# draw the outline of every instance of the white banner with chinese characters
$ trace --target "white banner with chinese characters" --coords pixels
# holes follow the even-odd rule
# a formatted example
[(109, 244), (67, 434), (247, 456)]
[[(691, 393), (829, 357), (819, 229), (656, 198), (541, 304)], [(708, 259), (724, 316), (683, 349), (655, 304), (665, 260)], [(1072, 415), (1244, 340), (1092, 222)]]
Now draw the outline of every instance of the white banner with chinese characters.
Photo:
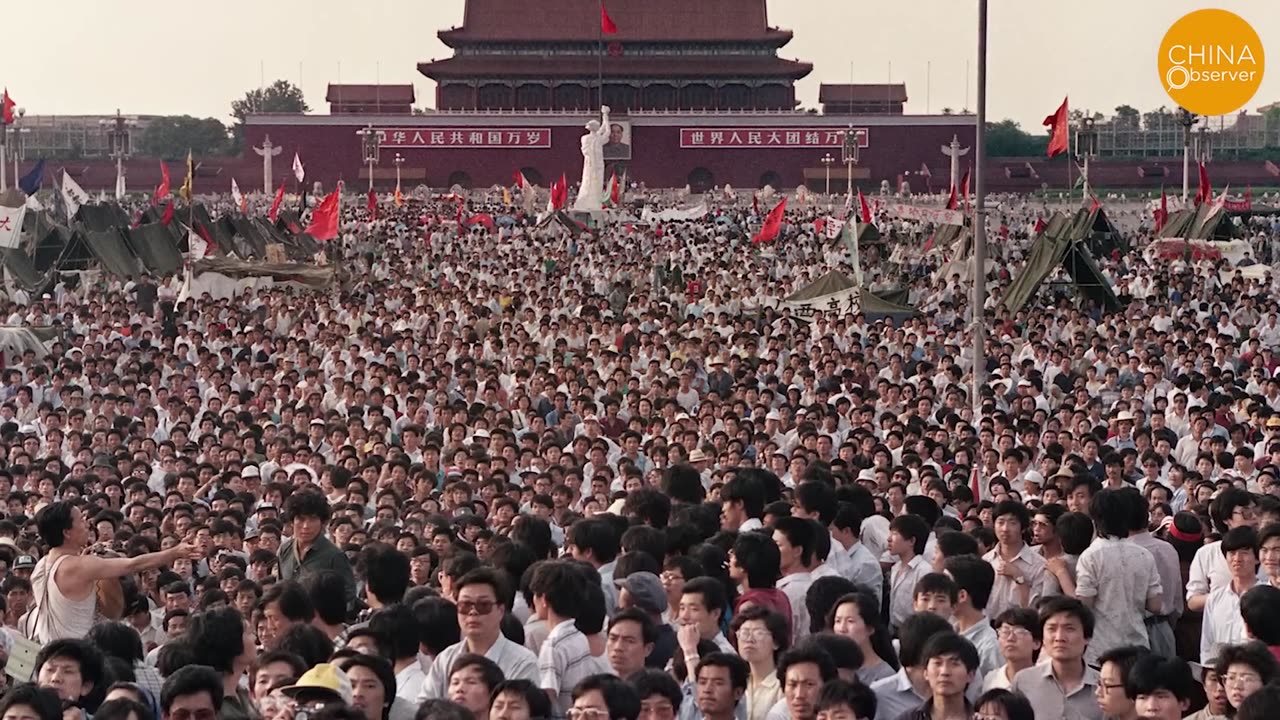
[(640, 221), (647, 224), (653, 224), (657, 222), (674, 222), (699, 220), (708, 213), (707, 203), (703, 202), (690, 208), (685, 209), (677, 208), (656, 211), (649, 207), (643, 209)]
[(789, 309), (794, 317), (807, 320), (811, 319), (820, 311), (828, 315), (856, 314), (860, 312), (860, 300), (861, 288), (853, 287), (845, 290), (806, 300), (798, 301), (775, 300), (772, 305), (779, 310)]
[(551, 128), (377, 128), (376, 132), (379, 146), (385, 148), (447, 148), (452, 147), (478, 149), (530, 148), (551, 148)]
[(886, 207), (886, 212), (890, 215), (897, 218), (941, 225), (963, 225), (964, 214), (958, 210), (949, 210), (942, 208), (932, 208), (908, 205), (901, 203), (889, 203)]
[[(843, 148), (847, 128), (734, 127), (716, 128), (680, 128), (680, 148), (718, 148), (727, 149), (760, 148)], [(867, 128), (853, 128), (859, 148), (869, 148), (869, 133)]]

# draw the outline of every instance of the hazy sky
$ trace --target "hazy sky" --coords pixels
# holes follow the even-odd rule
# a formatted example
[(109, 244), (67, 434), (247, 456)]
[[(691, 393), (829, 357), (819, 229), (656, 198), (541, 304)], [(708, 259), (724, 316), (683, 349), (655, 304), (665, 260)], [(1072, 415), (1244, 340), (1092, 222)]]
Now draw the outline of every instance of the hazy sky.
[[(29, 114), (99, 114), (119, 108), (127, 114), (188, 114), (229, 120), (229, 103), (249, 89), (281, 77), (300, 84), (313, 110), (326, 112), (325, 83), (414, 83), (420, 106), (434, 104), (434, 84), (416, 71), (416, 63), (450, 54), (434, 35), (439, 29), (461, 24), (464, 0), (282, 0), (158, 3), (135, 0), (64, 0), (6, 3), (4, 60), (0, 62), (0, 80)], [(1072, 106), (1107, 112), (1126, 102), (1144, 111), (1170, 103), (1157, 81), (1156, 52), (1166, 28), (1183, 13), (1213, 5), (1200, 0), (991, 0), (988, 117), (1012, 117), (1031, 130), (1069, 94)], [(769, 22), (794, 31), (796, 37), (780, 54), (814, 63), (815, 71), (798, 86), (803, 105), (816, 107), (819, 82), (849, 82), (865, 82), (907, 82), (909, 114), (975, 105), (977, 0), (901, 0), (892, 3), (845, 0), (772, 0)], [(1274, 63), (1280, 63), (1280, 16), (1271, 0), (1227, 0), (1217, 5), (1237, 12), (1253, 24)], [(1267, 73), (1249, 109), (1280, 100), (1280, 65)], [(535, 8), (538, 0), (523, 0), (518, 7)], [(607, 0), (618, 5), (646, 0)]]

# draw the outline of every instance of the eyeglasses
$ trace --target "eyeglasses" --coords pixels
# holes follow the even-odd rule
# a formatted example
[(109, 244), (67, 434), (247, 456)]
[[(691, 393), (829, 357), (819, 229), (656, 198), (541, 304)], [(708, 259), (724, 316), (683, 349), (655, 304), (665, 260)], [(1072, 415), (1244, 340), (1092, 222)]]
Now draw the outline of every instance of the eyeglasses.
[(597, 708), (570, 708), (566, 714), (568, 720), (609, 720), (609, 714), (608, 710)]
[(1014, 639), (1032, 635), (1028, 629), (1017, 626), (1005, 625), (1000, 628), (997, 632), (997, 636), (1002, 639)]
[(466, 616), (472, 614), (487, 615), (493, 611), (496, 605), (496, 601), (481, 600), (483, 601), (463, 601), (458, 603), (456, 607), (458, 614)]
[(1245, 685), (1262, 684), (1261, 676), (1255, 673), (1244, 672), (1242, 673), (1228, 673), (1222, 676), (1222, 680), (1224, 684), (1240, 684)]

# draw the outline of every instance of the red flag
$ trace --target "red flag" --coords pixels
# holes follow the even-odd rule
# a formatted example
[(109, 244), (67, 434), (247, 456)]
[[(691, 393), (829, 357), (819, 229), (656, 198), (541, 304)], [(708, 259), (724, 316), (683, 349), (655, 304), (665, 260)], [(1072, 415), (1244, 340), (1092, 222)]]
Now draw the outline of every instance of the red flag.
[(1044, 126), (1050, 127), (1050, 138), (1047, 149), (1047, 155), (1051, 158), (1068, 150), (1068, 101), (1065, 97), (1063, 103), (1053, 114), (1046, 117), (1043, 122)]
[(1161, 232), (1168, 218), (1167, 201), (1167, 195), (1162, 185), (1162, 187), (1160, 207), (1153, 213), (1154, 217), (1155, 229), (1156, 233)]
[(1047, 228), (1047, 224), (1043, 218), (1037, 218), (1034, 226), (1033, 233), (1037, 235), (1043, 232)]
[(162, 181), (157, 187), (152, 202), (153, 205), (157, 205), (162, 199), (166, 199), (170, 195), (171, 189), (169, 172), (166, 165), (163, 161), (160, 163), (162, 174)]
[(172, 221), (174, 214), (174, 209), (173, 204), (171, 201), (165, 208), (162, 213), (161, 220), (160, 220), (163, 225), (168, 226)]
[(6, 88), (0, 98), (0, 118), (5, 126), (14, 123), (15, 119), (13, 110), (16, 104), (9, 95)]
[(752, 202), (753, 214), (758, 216), (760, 214), (759, 210), (758, 199), (757, 195), (753, 193)]
[(955, 210), (958, 206), (958, 199), (957, 188), (952, 184), (950, 191), (949, 199), (948, 199), (946, 207), (949, 210)]
[(931, 234), (925, 244), (923, 245), (922, 249), (925, 253), (932, 249), (934, 242), (935, 238), (935, 234), (931, 233)]
[(470, 226), (475, 224), (479, 224), (491, 231), (495, 228), (495, 222), (493, 216), (488, 213), (478, 213), (469, 217), (465, 221), (465, 225)]
[(616, 172), (612, 173), (611, 182), (611, 202), (614, 207), (618, 206), (620, 201), (620, 192), (619, 183)]
[(1211, 185), (1205, 164), (1201, 161), (1198, 165), (1198, 173), (1199, 181), (1197, 193), (1195, 200), (1196, 204), (1209, 201), (1212, 197), (1212, 192)]
[(210, 233), (206, 227), (200, 222), (196, 222), (194, 228), (197, 233), (206, 244), (206, 248), (215, 248), (217, 246)]
[(820, 237), (824, 236), (827, 222), (826, 218), (816, 218), (813, 223), (815, 234)]
[(377, 196), (374, 190), (371, 188), (368, 195), (367, 208), (371, 215), (371, 217), (376, 217), (377, 203)]
[(972, 494), (975, 503), (981, 502), (982, 496), (979, 475), (979, 466), (977, 462), (974, 462), (970, 481)]
[(870, 224), (872, 221), (872, 215), (868, 204), (859, 187), (858, 192), (858, 200), (860, 208), (860, 220), (865, 224)]
[(304, 231), (318, 241), (327, 241), (338, 237), (339, 211), (339, 195), (336, 190), (328, 195), (313, 209), (310, 224)]
[(465, 200), (459, 197), (458, 203), (456, 209), (455, 220), (460, 226), (463, 222), (463, 215)]
[(767, 216), (760, 230), (752, 239), (753, 244), (758, 244), (774, 240), (778, 235), (780, 231), (786, 206), (786, 197), (784, 196), (782, 200)]
[(1095, 211), (1101, 208), (1101, 203), (1097, 196), (1091, 192), (1090, 194), (1091, 198), (1090, 212)]
[(269, 220), (272, 222), (276, 222), (278, 216), (278, 212), (284, 197), (285, 183), (286, 182), (282, 181), (270, 207), (269, 214)]
[(600, 6), (601, 12), (601, 29), (604, 34), (612, 35), (618, 33), (618, 27), (610, 17), (602, 1)]
[(518, 169), (513, 172), (513, 178), (517, 188), (522, 189), (526, 188), (529, 184), (527, 179), (524, 175), (523, 172)]
[(568, 192), (567, 179), (563, 172), (561, 178), (552, 184), (550, 201), (552, 210), (562, 209), (567, 204)]
[(1003, 239), (1007, 240), (1009, 236), (1009, 229), (1007, 225), (1001, 224), (999, 231), (999, 236)]
[(969, 210), (970, 180), (970, 170), (967, 169), (961, 181), (960, 193), (963, 198), (966, 214)]

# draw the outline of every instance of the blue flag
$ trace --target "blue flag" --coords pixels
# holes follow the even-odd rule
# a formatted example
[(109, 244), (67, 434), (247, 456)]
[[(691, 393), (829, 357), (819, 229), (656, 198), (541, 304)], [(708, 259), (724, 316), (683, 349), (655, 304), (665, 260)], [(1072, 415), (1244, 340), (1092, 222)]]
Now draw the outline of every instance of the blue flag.
[(39, 189), (42, 183), (45, 164), (45, 159), (41, 158), (31, 171), (18, 180), (18, 186), (28, 195), (34, 195)]

